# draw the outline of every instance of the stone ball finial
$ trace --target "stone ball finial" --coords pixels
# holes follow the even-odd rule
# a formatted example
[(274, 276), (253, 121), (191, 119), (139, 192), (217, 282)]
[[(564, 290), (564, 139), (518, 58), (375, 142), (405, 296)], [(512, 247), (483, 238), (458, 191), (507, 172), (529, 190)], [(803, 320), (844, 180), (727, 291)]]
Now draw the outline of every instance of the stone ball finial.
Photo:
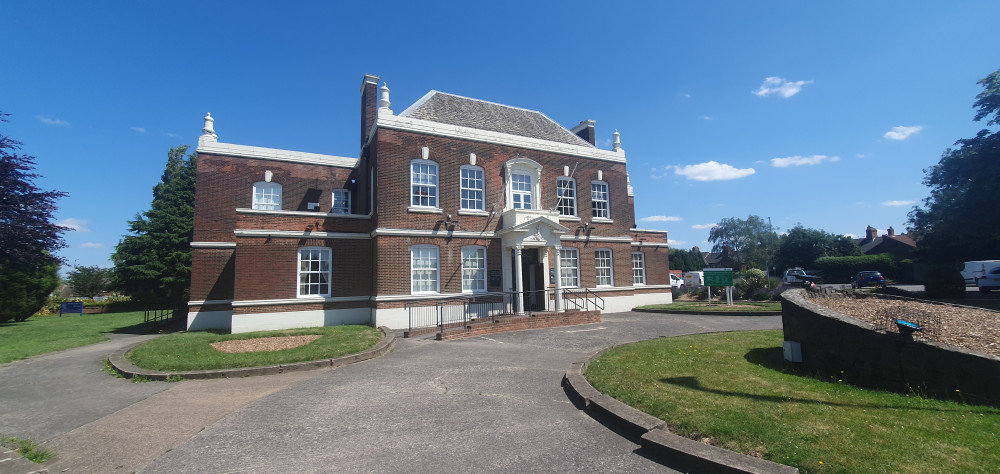
[(204, 118), (203, 135), (212, 137), (217, 139), (217, 136), (214, 131), (214, 120), (209, 112)]

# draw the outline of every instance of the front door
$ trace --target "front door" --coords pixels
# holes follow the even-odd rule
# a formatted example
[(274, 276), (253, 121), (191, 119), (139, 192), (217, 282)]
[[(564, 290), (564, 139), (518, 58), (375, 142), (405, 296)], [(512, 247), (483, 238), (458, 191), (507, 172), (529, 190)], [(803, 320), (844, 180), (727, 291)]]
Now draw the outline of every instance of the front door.
[(524, 248), (521, 257), (522, 265), (521, 269), (522, 275), (522, 282), (524, 287), (523, 302), (523, 306), (525, 310), (534, 311), (543, 311), (545, 308), (545, 296), (541, 290), (544, 290), (543, 279), (543, 270), (539, 255), (540, 253), (538, 248)]

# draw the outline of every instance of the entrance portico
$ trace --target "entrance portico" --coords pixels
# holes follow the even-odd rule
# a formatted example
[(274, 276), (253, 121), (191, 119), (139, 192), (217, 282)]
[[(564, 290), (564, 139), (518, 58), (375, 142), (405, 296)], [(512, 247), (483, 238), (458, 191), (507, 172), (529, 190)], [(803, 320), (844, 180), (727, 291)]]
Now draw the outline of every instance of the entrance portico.
[[(564, 311), (562, 298), (561, 271), (559, 252), (561, 248), (560, 236), (570, 231), (557, 222), (558, 216), (556, 211), (524, 209), (510, 209), (502, 214), (503, 229), (498, 232), (501, 238), (503, 253), (503, 276), (505, 288), (510, 288), (517, 293), (515, 308), (517, 314), (524, 314), (526, 308), (533, 310), (546, 310), (549, 297), (549, 285), (554, 283), (554, 310), (558, 312)], [(554, 272), (549, 271), (549, 250), (554, 249)]]

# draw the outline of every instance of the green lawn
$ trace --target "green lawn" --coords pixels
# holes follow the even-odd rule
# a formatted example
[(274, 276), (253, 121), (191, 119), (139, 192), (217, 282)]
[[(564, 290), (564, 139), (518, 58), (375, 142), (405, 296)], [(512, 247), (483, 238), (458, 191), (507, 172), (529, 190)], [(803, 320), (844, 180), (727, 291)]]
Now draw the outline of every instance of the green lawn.
[(587, 369), (586, 376), (597, 389), (665, 421), (677, 433), (697, 440), (709, 439), (713, 444), (799, 468), (802, 472), (994, 472), (1000, 464), (1000, 409), (855, 388), (836, 378), (825, 380), (799, 375), (783, 367), (781, 331), (725, 333), (657, 339), (614, 348), (595, 360)]
[(750, 301), (734, 300), (734, 306), (728, 306), (724, 300), (718, 300), (714, 299), (710, 306), (707, 301), (676, 300), (670, 304), (664, 304), (641, 306), (636, 309), (641, 311), (645, 309), (660, 310), (694, 311), (705, 312), (732, 312), (737, 311), (741, 312), (754, 311), (781, 311), (781, 307), (780, 302), (760, 301)]
[[(381, 340), (382, 334), (378, 329), (366, 326), (349, 325), (235, 334), (223, 334), (207, 331), (191, 332), (170, 334), (150, 341), (139, 346), (128, 355), (129, 360), (137, 366), (150, 370), (177, 371), (251, 367), (326, 359), (363, 351), (372, 347)], [(246, 339), (275, 336), (313, 335), (322, 335), (319, 339), (300, 347), (270, 352), (228, 353), (218, 351), (209, 345), (213, 342), (240, 339)]]
[(0, 323), (0, 363), (5, 363), (38, 355), (96, 343), (105, 340), (109, 333), (144, 333), (144, 312), (134, 312), (75, 315), (55, 316), (34, 316), (22, 322), (9, 322)]

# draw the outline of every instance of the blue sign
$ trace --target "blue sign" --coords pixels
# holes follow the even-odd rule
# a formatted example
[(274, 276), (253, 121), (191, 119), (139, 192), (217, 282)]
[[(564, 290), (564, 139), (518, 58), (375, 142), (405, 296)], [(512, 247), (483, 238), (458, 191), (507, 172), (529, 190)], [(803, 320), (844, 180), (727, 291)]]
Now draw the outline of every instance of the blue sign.
[(84, 305), (83, 302), (64, 302), (60, 304), (60, 312), (59, 316), (61, 317), (65, 311), (66, 314), (77, 313), (82, 316), (83, 309)]

